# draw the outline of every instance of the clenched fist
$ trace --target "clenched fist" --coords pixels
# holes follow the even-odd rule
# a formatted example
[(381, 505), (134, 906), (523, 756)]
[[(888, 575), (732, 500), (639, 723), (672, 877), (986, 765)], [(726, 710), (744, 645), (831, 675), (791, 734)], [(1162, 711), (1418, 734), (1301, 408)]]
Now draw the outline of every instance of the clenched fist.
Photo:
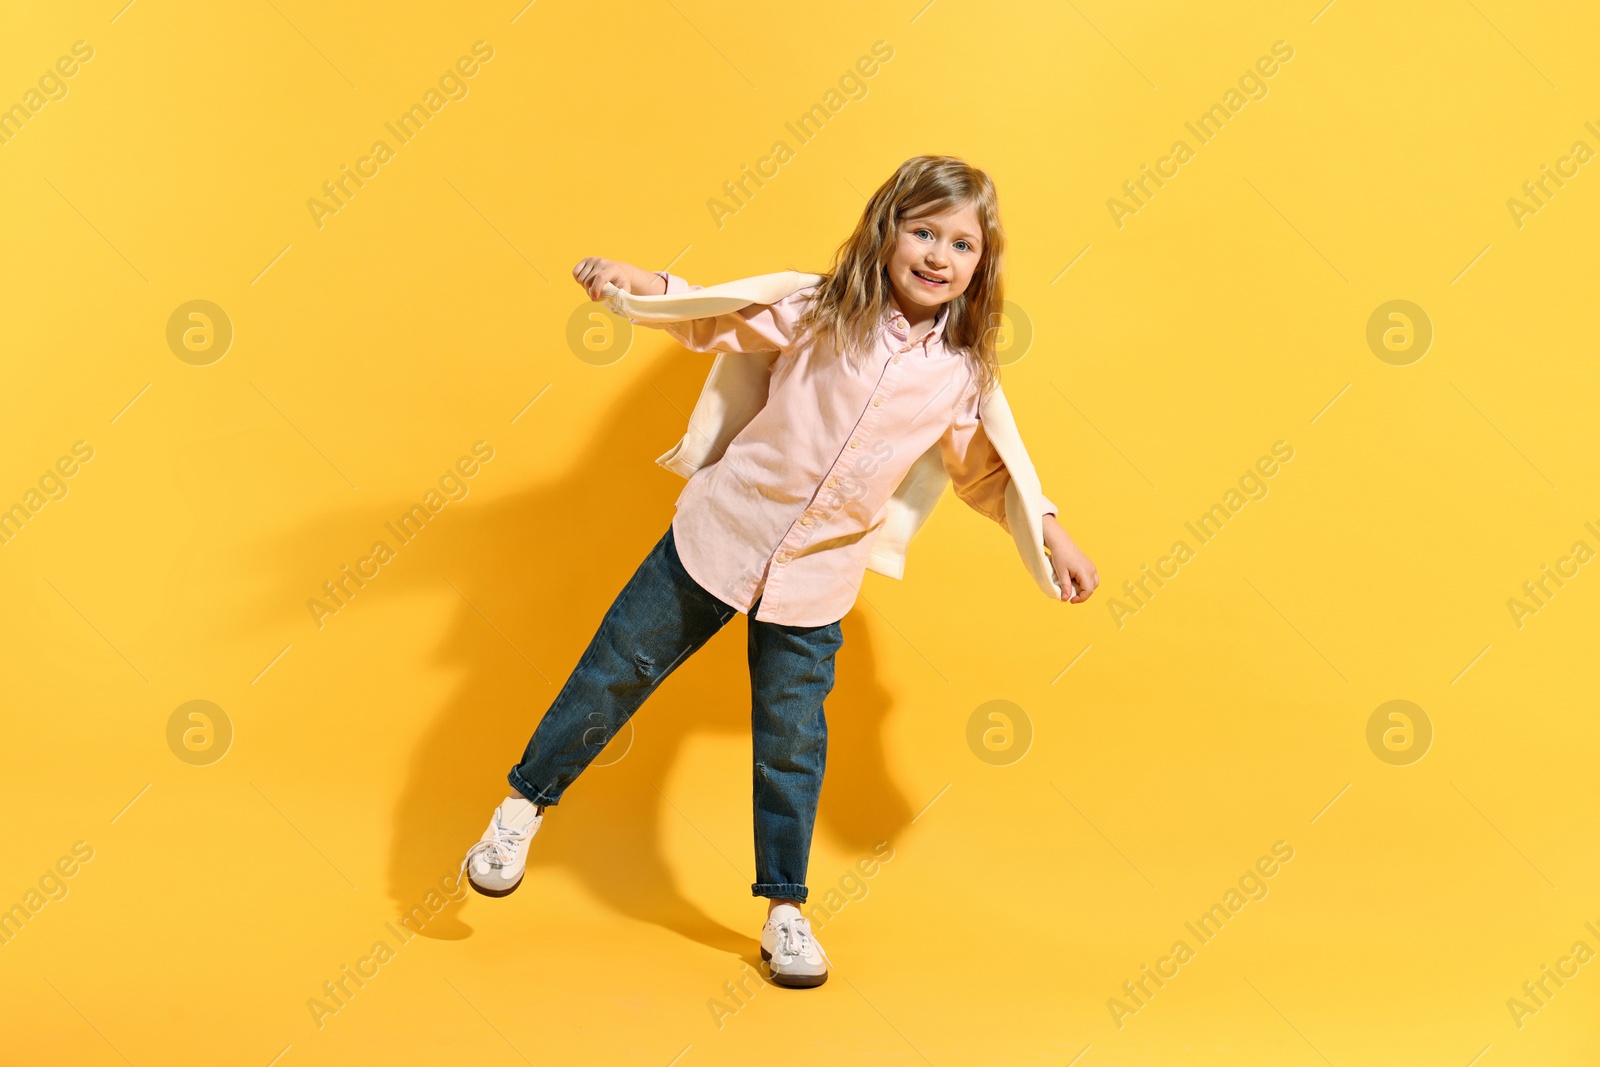
[(601, 301), (603, 287), (608, 282), (633, 294), (642, 295), (659, 295), (666, 291), (666, 284), (655, 272), (647, 271), (628, 263), (599, 257), (586, 257), (573, 268), (573, 277), (585, 290), (591, 300)]

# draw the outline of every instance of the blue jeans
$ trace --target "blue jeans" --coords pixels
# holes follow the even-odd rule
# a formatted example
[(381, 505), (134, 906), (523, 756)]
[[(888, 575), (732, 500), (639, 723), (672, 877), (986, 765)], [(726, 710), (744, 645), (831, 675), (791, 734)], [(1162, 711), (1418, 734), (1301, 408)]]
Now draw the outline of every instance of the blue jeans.
[[(585, 652), (532, 735), (521, 760), (508, 774), (509, 783), (536, 804), (553, 805), (662, 681), (739, 612), (697, 584), (681, 565), (670, 526), (610, 606)], [(823, 704), (834, 683), (834, 655), (843, 642), (840, 622), (812, 627), (782, 625), (756, 620), (760, 599), (748, 611), (748, 657), (751, 681), (755, 871), (751, 895), (805, 901), (809, 890), (804, 883), (826, 759), (827, 733)]]

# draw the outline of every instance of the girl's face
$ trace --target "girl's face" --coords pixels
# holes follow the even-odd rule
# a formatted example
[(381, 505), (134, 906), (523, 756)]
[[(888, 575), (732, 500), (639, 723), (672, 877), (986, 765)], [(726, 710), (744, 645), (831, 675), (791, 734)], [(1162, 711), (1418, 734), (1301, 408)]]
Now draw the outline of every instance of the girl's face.
[(901, 312), (909, 317), (917, 311), (936, 314), (939, 306), (961, 295), (967, 287), (983, 255), (982, 230), (975, 207), (971, 203), (943, 215), (904, 219), (899, 223), (897, 239), (886, 266), (896, 302)]

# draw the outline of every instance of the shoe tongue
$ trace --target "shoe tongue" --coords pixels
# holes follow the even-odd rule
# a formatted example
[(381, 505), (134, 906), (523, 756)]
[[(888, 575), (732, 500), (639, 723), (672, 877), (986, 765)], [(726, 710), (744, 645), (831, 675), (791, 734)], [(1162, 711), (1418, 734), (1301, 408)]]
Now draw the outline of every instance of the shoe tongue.
[(769, 922), (778, 923), (802, 917), (800, 910), (792, 904), (779, 904), (772, 909), (769, 915)]
[(537, 813), (536, 805), (526, 799), (508, 798), (500, 806), (498, 816), (502, 826), (519, 830), (528, 826), (533, 820)]

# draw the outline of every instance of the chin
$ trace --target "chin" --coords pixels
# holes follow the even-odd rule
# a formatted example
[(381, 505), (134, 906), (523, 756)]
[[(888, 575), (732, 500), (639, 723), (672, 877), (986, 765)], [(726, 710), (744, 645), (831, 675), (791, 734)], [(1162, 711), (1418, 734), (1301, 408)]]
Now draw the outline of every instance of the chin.
[(932, 292), (922, 288), (913, 278), (909, 283), (902, 283), (902, 299), (926, 307), (936, 308), (948, 302), (956, 295), (950, 291), (951, 287), (947, 285), (944, 289), (938, 292)]

